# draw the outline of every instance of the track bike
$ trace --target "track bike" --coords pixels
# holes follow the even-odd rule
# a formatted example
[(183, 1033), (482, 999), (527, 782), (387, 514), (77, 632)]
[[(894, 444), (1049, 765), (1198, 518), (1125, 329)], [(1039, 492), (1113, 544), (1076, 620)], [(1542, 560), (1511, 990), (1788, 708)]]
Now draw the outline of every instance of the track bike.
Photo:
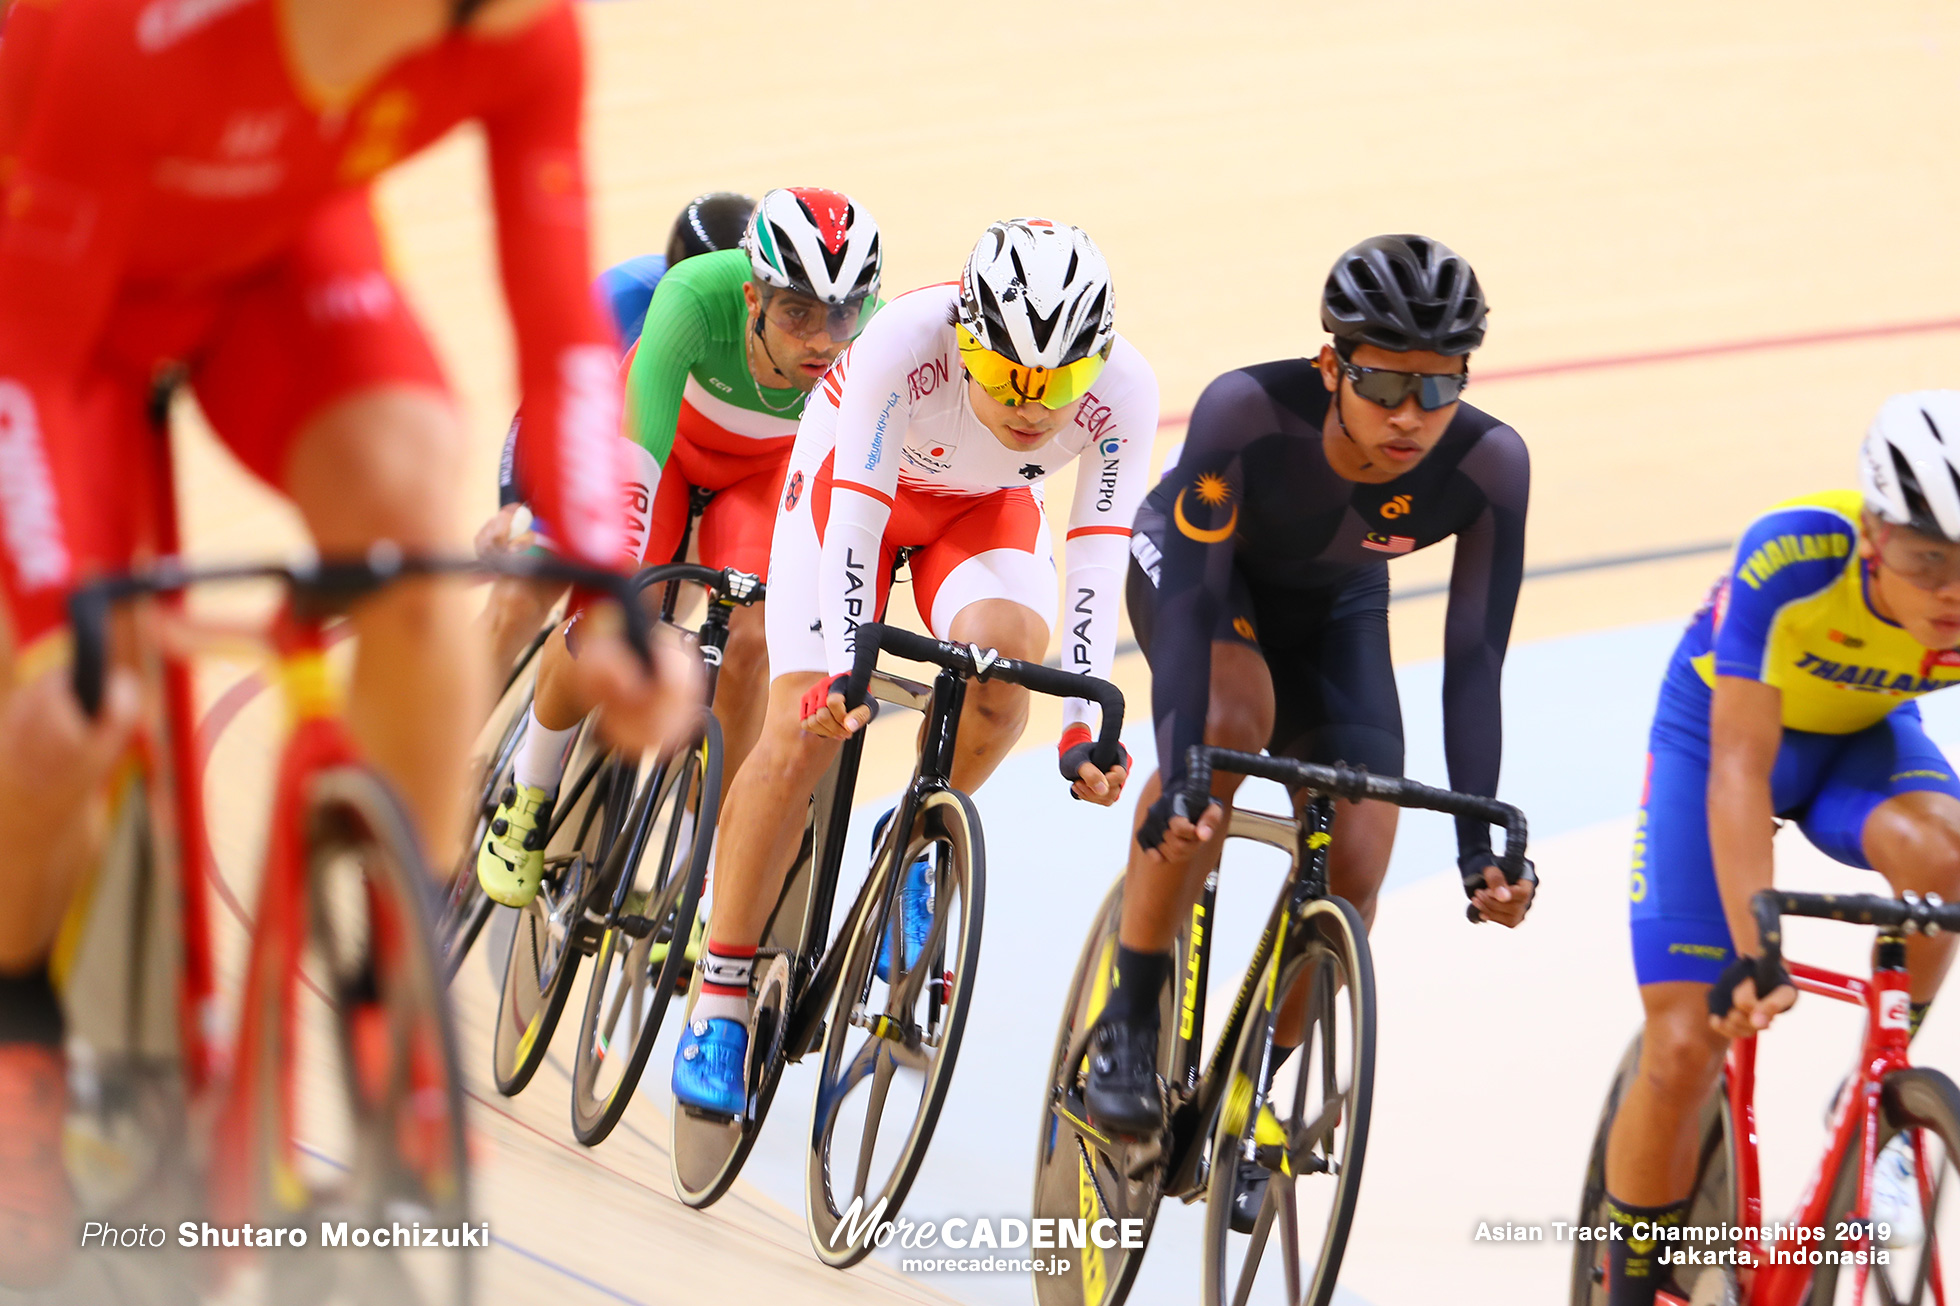
[[(1790, 962), (1790, 980), (1800, 991), (1862, 1007), (1866, 1019), (1854, 1062), (1833, 1106), (1824, 1153), (1787, 1222), (1764, 1224), (1755, 1104), (1757, 1038), (1737, 1039), (1729, 1045), (1719, 1090), (1704, 1108), (1695, 1188), (1685, 1226), (1693, 1236), (1672, 1245), (1718, 1256), (1717, 1263), (1675, 1267), (1655, 1300), (1665, 1306), (1808, 1306), (1860, 1303), (1946, 1303), (1941, 1244), (1960, 1239), (1952, 1202), (1941, 1219), (1941, 1201), (1960, 1152), (1960, 1089), (1941, 1071), (1911, 1065), (1906, 936), (1960, 930), (1960, 904), (1943, 904), (1936, 896), (1835, 895), (1764, 890), (1750, 902), (1765, 947), (1756, 978), (1766, 992), (1782, 961), (1781, 919), (1788, 914), (1877, 927), (1869, 979)], [(1873, 1172), (1880, 1151), (1902, 1132), (1911, 1138), (1922, 1232), (1915, 1246), (1885, 1247), (1892, 1231), (1871, 1220)], [(1612, 1083), (1591, 1153), (1577, 1222), (1582, 1228), (1606, 1225), (1605, 1153), (1615, 1112), (1637, 1067), (1641, 1041), (1635, 1036)], [(1576, 1240), (1570, 1300), (1577, 1306), (1601, 1306), (1606, 1300), (1606, 1243)]]
[[(1232, 807), (1222, 836), (1272, 846), (1292, 861), (1209, 1060), (1199, 1071), (1219, 871), (1214, 869), (1174, 941), (1172, 975), (1160, 1000), (1160, 1072), (1166, 1101), (1164, 1128), (1153, 1138), (1128, 1138), (1097, 1128), (1084, 1105), (1092, 1035), (1108, 995), (1122, 905), (1122, 880), (1111, 889), (1091, 928), (1064, 1006), (1038, 1138), (1033, 1217), (1107, 1225), (1108, 1237), (1086, 1239), (1068, 1272), (1036, 1276), (1036, 1297), (1045, 1306), (1110, 1306), (1125, 1299), (1138, 1274), (1160, 1202), (1167, 1197), (1207, 1202), (1203, 1288), (1206, 1306), (1243, 1306), (1252, 1299), (1268, 1244), (1277, 1241), (1285, 1303), (1326, 1306), (1333, 1296), (1359, 1192), (1370, 1119), (1376, 1032), (1375, 983), (1366, 929), (1356, 908), (1327, 889), (1336, 799), (1369, 799), (1485, 820), (1507, 831), (1499, 865), (1509, 883), (1537, 879), (1525, 855), (1526, 823), (1519, 809), (1493, 799), (1442, 790), (1344, 765), (1326, 766), (1199, 745), (1188, 751), (1185, 803), (1202, 812), (1215, 769), (1270, 779), (1306, 796), (1298, 816), (1283, 817)], [(1252, 1229), (1240, 1234), (1231, 1223), (1239, 1187), (1256, 1178), (1266, 1185)], [(1480, 872), (1465, 876), (1466, 893), (1485, 887)], [(1127, 1243), (1113, 1235), (1127, 1223), (1138, 1235)], [(1258, 1300), (1275, 1299), (1269, 1278)]]
[[(660, 757), (621, 754), (602, 743), (595, 714), (580, 723), (546, 829), (542, 883), (534, 899), (518, 911), (505, 958), (492, 1046), (493, 1082), (506, 1097), (522, 1091), (542, 1065), (585, 956), (597, 957), (597, 974), (589, 990), (573, 1072), (572, 1116), (576, 1136), (589, 1146), (605, 1139), (623, 1113), (656, 1037), (669, 995), (685, 983), (682, 959), (703, 889), (720, 793), (722, 745), (718, 726), (705, 705), (711, 700), (733, 608), (762, 601), (765, 587), (751, 575), (681, 563), (643, 569), (629, 584), (635, 593), (661, 587), (660, 622), (672, 626), (680, 585), (701, 586), (709, 598), (699, 630), (682, 632), (700, 649), (707, 672), (707, 694), (688, 739)], [(515, 741), (497, 750), (501, 768), (482, 789), (478, 842), (509, 780)], [(530, 714), (519, 711), (508, 731), (519, 736)], [(677, 933), (683, 948), (677, 953), (668, 946)]]
[[(872, 698), (925, 713), (918, 766), (875, 847), (869, 872), (834, 941), (829, 931), (865, 732), (848, 739), (814, 794), (804, 838), (757, 953), (751, 985), (751, 1038), (745, 1112), (731, 1119), (683, 1108), (672, 1111), (672, 1171), (677, 1192), (689, 1206), (708, 1207), (732, 1186), (766, 1118), (785, 1064), (818, 1051), (819, 1073), (806, 1169), (806, 1216), (813, 1249), (826, 1264), (844, 1269), (868, 1255), (878, 1224), (897, 1216), (923, 1161), (952, 1075), (976, 976), (985, 893), (985, 853), (980, 821), (971, 799), (949, 783), (968, 679), (998, 679), (1044, 694), (1095, 701), (1103, 715), (1091, 761), (1105, 772), (1118, 761), (1123, 695), (1108, 682), (868, 622), (857, 628), (855, 664), (844, 697), (853, 706)], [(931, 926), (915, 966), (904, 965), (897, 896), (907, 869), (923, 858), (930, 865)], [(931, 688), (875, 671), (880, 652), (940, 666)], [(881, 948), (891, 955), (889, 980), (876, 975)]]
[[(389, 788), (357, 755), (327, 663), (330, 618), (341, 608), (402, 579), (482, 570), (478, 563), (406, 558), (385, 543), (354, 562), (192, 569), (172, 561), (86, 584), (70, 596), (74, 692), (90, 716), (100, 712), (112, 636), (169, 634), (136, 641), (156, 705), (117, 778), (103, 864), (79, 898), (54, 958), (72, 1020), (77, 1100), (70, 1117), (70, 1147), (84, 1156), (82, 1188), (105, 1215), (127, 1212), (307, 1234), (306, 1246), (248, 1262), (236, 1252), (212, 1262), (192, 1251), (145, 1260), (134, 1289), (139, 1296), (201, 1290), (241, 1269), (280, 1301), (461, 1303), (472, 1297), (473, 1260), (462, 1248), (425, 1253), (373, 1246), (327, 1251), (323, 1227), (340, 1221), (359, 1229), (420, 1222), (457, 1232), (470, 1219), (461, 1080), (428, 909), (433, 890), (410, 822)], [(205, 823), (204, 779), (184, 648), (203, 640), (271, 647), (291, 724), (273, 779), (270, 822), (256, 908), (248, 915), (217, 874)], [(214, 629), (185, 615), (181, 595), (193, 585), (275, 581), (287, 597), (268, 627)], [(221, 897), (248, 934), (236, 1020), (220, 1005), (207, 890)], [(625, 599), (624, 578), (567, 563), (523, 563), (509, 569), (567, 580)], [(646, 623), (628, 621), (628, 636), (648, 654)], [(114, 609), (139, 604), (134, 621), (116, 622)]]

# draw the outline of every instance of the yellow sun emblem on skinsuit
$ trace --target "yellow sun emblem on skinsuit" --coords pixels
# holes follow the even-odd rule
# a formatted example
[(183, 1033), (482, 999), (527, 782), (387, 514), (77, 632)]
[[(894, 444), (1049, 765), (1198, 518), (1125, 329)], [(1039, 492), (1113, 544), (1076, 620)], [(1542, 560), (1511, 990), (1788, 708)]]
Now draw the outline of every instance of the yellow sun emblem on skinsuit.
[(1186, 515), (1184, 503), (1186, 493), (1194, 489), (1200, 501), (1208, 507), (1215, 508), (1229, 501), (1231, 497), (1231, 490), (1224, 478), (1214, 473), (1208, 472), (1200, 474), (1193, 486), (1180, 491), (1174, 503), (1174, 520), (1181, 534), (1197, 542), (1209, 544), (1224, 541), (1234, 533), (1239, 509), (1234, 504), (1226, 522), (1216, 529), (1205, 529), (1195, 526)]

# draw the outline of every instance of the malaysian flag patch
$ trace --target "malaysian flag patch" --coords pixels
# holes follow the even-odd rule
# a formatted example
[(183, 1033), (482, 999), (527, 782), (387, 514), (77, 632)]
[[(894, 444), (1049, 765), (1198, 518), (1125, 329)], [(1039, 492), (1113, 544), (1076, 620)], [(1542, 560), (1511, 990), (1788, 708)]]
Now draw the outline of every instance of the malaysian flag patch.
[(1404, 554), (1409, 552), (1415, 547), (1415, 539), (1411, 537), (1370, 532), (1361, 541), (1363, 547), (1375, 551), (1391, 554)]

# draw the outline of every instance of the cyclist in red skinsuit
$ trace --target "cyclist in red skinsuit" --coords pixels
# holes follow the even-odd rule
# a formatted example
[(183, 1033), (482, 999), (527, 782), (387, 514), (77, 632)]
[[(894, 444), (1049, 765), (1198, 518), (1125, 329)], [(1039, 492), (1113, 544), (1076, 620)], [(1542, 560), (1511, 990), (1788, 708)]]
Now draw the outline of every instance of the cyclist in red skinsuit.
[[(166, 547), (167, 445), (146, 415), (159, 376), (182, 375), (220, 437), (248, 468), (292, 498), (324, 554), (392, 538), (411, 550), (451, 546), (462, 432), (437, 363), (387, 268), (369, 204), (369, 180), (469, 118), (484, 126), (505, 290), (516, 329), (524, 403), (526, 479), (572, 554), (610, 564), (623, 546), (613, 452), (618, 433), (615, 349), (591, 298), (580, 138), (582, 54), (567, 0), (17, 0), (0, 35), (0, 595), (0, 898), (12, 904), (0, 924), (0, 1282), (47, 1278), (74, 1243), (58, 1156), (60, 1024), (43, 966), (81, 849), (84, 814), (135, 708), (128, 678), (112, 689), (108, 724), (87, 726), (62, 692), (64, 598), (76, 580)], [(370, 754), (399, 785), (430, 844), (452, 839), (480, 675), (459, 593), (411, 583), (360, 607), (352, 721)], [(619, 676), (609, 686), (652, 721), (674, 690)]]

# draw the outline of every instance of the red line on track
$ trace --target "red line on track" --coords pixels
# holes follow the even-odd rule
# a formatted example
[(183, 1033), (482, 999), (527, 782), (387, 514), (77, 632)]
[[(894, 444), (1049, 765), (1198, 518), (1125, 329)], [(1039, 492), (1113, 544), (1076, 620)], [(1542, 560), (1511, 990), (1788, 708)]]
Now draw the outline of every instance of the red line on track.
[[(1759, 353), (1894, 337), (1931, 334), (1960, 330), (1960, 317), (1777, 336), (1761, 337), (1670, 349), (1611, 355), (1479, 372), (1474, 380), (1482, 384), (1592, 371), (1601, 371), (1740, 354)], [(1187, 412), (1161, 418), (1158, 430), (1186, 425), (1191, 415)]]

